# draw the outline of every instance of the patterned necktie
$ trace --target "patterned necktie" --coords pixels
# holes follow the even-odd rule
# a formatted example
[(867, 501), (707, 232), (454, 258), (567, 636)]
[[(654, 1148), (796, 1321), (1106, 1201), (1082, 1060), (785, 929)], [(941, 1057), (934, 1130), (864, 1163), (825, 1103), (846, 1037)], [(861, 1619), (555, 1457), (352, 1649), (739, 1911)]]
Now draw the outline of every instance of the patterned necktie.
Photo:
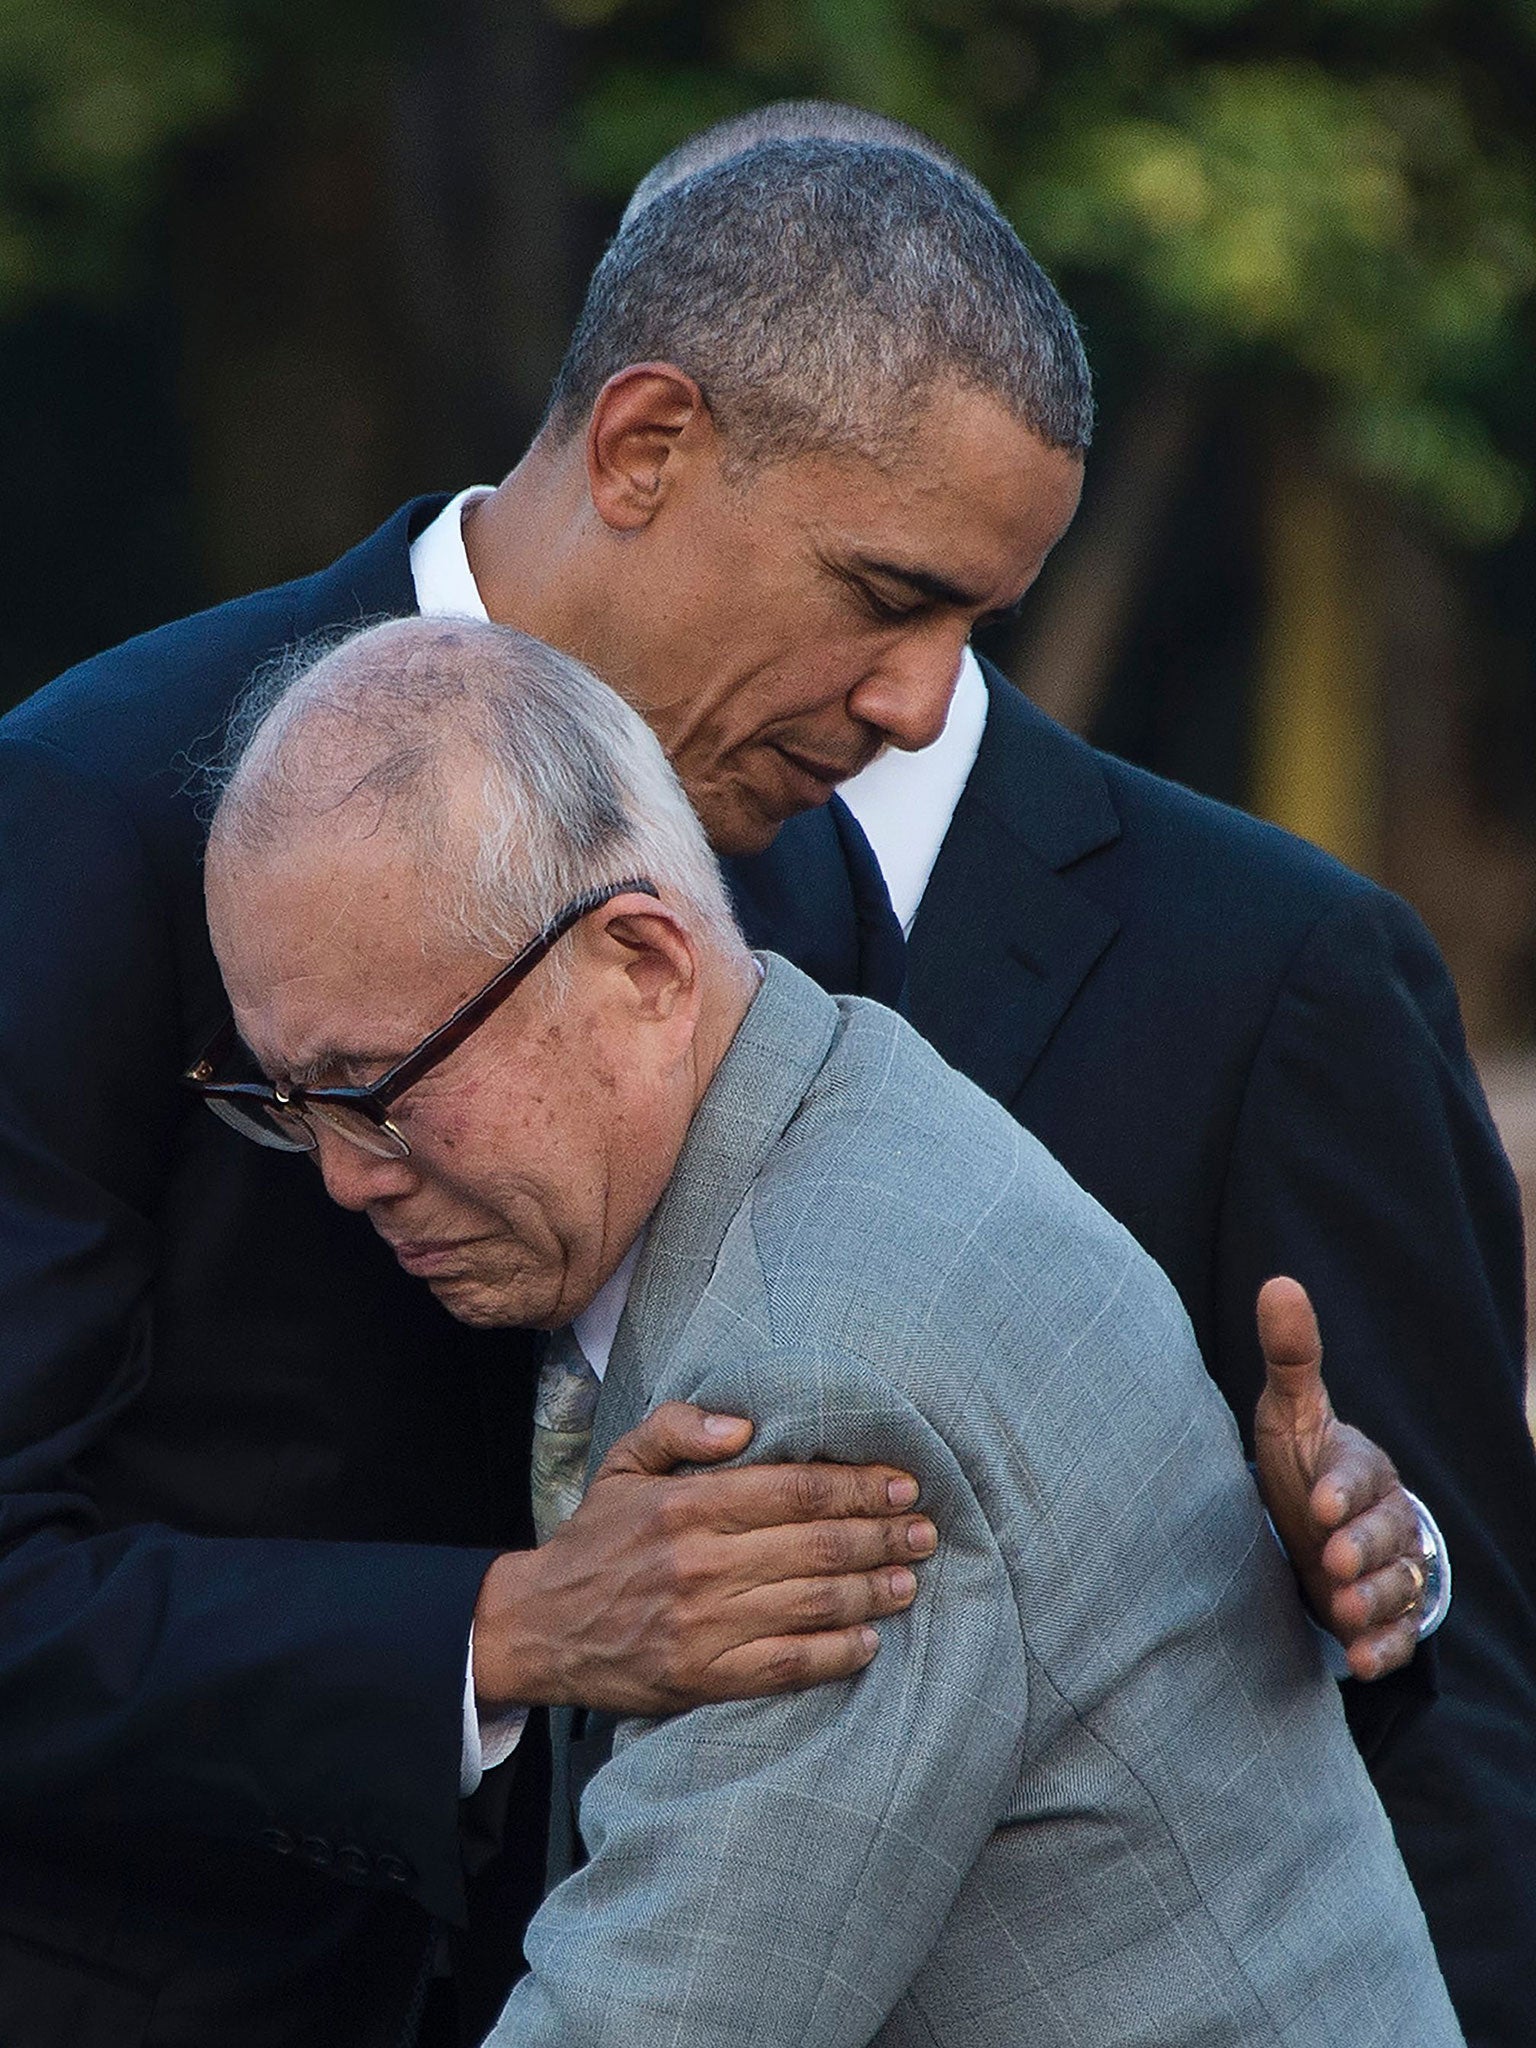
[(531, 1469), (531, 1492), (536, 1533), (541, 1545), (574, 1512), (582, 1497), (600, 1383), (568, 1326), (552, 1335), (540, 1371), (535, 1406)]

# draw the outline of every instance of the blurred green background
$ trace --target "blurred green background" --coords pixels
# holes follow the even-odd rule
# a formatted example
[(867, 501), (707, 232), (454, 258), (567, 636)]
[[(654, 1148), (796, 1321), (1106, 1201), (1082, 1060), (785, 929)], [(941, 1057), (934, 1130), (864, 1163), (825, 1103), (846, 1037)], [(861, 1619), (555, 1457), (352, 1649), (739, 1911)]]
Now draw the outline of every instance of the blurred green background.
[(1117, 751), (1300, 829), (1411, 897), (1437, 932), (1495, 1082), (1536, 1032), (1536, 363), (1536, 0), (714, 0), (0, 0), (0, 459), (10, 532), (0, 630), (0, 702), (21, 695), (74, 658), (181, 610), (322, 564), (414, 491), (496, 480), (532, 429), (589, 269), (633, 180), (669, 145), (720, 114), (780, 96), (831, 94), (911, 119), (959, 153), (989, 184), (1080, 313), (1100, 383), (1101, 423), (1082, 514), (1000, 657), (1045, 707)]

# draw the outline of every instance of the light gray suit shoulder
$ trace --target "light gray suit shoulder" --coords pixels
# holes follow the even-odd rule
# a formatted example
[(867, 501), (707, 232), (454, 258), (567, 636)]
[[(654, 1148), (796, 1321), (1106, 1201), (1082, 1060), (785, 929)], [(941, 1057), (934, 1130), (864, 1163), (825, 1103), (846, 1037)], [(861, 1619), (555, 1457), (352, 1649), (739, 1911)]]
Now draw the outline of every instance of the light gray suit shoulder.
[(494, 2042), (753, 2048), (1020, 2048), (1225, 2048), (1271, 2042), (1290, 2048), (1447, 2048), (1460, 2040), (1417, 1907), (1246, 1472), (1229, 1411), (1206, 1377), (1168, 1281), (1033, 1140), (886, 1011), (827, 998), (777, 960), (699, 1114), (648, 1238), (600, 1406), (594, 1456), (659, 1400), (679, 1397), (755, 1418), (753, 1457), (880, 1458), (917, 1472), (942, 1539), (911, 1612), (882, 1626), (882, 1651), (859, 1679), (808, 1693), (624, 1725), (581, 1806), (590, 1862), (547, 1901), (529, 1933), (531, 1974), (515, 1992)]

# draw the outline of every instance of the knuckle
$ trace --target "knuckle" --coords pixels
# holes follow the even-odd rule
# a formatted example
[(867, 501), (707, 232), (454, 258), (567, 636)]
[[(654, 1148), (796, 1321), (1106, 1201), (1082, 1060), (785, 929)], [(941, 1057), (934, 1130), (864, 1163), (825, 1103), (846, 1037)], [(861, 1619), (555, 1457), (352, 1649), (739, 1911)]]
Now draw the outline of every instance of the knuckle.
[(806, 1541), (806, 1561), (808, 1570), (816, 1575), (833, 1576), (846, 1569), (848, 1564), (846, 1534), (838, 1525), (827, 1523), (814, 1524), (805, 1531)]
[(651, 1505), (657, 1529), (661, 1537), (675, 1543), (689, 1532), (695, 1522), (695, 1505), (684, 1482), (665, 1480), (658, 1483), (653, 1493)]
[(797, 1628), (807, 1632), (820, 1630), (836, 1625), (842, 1618), (842, 1600), (837, 1582), (829, 1579), (809, 1583), (797, 1593), (794, 1605)]
[(1352, 1537), (1358, 1560), (1357, 1570), (1362, 1574), (1378, 1572), (1395, 1561), (1401, 1553), (1401, 1547), (1390, 1527), (1375, 1519), (1356, 1523)]
[(1355, 1531), (1338, 1532), (1330, 1539), (1324, 1554), (1325, 1565), (1339, 1581), (1345, 1584), (1358, 1583), (1367, 1565)]
[(802, 1645), (792, 1642), (777, 1644), (765, 1655), (761, 1675), (764, 1686), (772, 1692), (785, 1692), (797, 1689), (806, 1684), (812, 1675), (809, 1654)]
[(1383, 1517), (1393, 1532), (1396, 1548), (1402, 1552), (1417, 1557), (1421, 1550), (1421, 1531), (1417, 1515), (1406, 1494), (1400, 1488), (1383, 1507)]
[(1392, 1619), (1401, 1605), (1400, 1597), (1395, 1598), (1390, 1582), (1378, 1574), (1362, 1584), (1361, 1590), (1367, 1626), (1375, 1626)]
[(661, 1563), (666, 1579), (677, 1595), (691, 1595), (708, 1581), (711, 1575), (705, 1547), (688, 1531), (668, 1536), (662, 1547)]
[(826, 1512), (829, 1502), (829, 1491), (824, 1474), (816, 1466), (798, 1465), (791, 1469), (790, 1499), (793, 1507), (806, 1518)]

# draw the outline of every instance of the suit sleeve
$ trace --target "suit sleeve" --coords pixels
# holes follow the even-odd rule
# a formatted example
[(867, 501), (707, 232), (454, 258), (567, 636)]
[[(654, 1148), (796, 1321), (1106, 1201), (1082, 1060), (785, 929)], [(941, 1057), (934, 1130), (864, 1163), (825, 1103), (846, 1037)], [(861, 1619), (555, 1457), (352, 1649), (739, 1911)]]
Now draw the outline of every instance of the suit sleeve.
[(153, 1284), (162, 1249), (155, 1219), (176, 1122), (177, 990), (173, 949), (153, 867), (117, 800), (44, 743), (0, 741), (0, 1341), (0, 1809), (14, 1826), (185, 1828), (227, 1840), (362, 1841), (383, 1860), (377, 1882), (410, 1882), (437, 1910), (452, 1911), (459, 1886), (455, 1825), (464, 1641), (485, 1556), (420, 1548), (196, 1537), (161, 1526), (109, 1527), (85, 1475), (95, 1452), (153, 1374)]
[(585, 2048), (622, 2041), (676, 2039), (694, 2048), (738, 2048), (743, 2041), (795, 2048), (851, 2048), (872, 2038), (922, 1964), (967, 1873), (1005, 1805), (1017, 1773), (1029, 1706), (1025, 1657), (1009, 1575), (974, 1490), (944, 1441), (918, 1412), (854, 1363), (784, 1355), (749, 1367), (744, 1376), (761, 1430), (753, 1454), (774, 1457), (805, 1448), (782, 1420), (807, 1410), (808, 1386), (857, 1411), (862, 1439), (918, 1475), (945, 1537), (912, 1610), (881, 1625), (882, 1650), (858, 1678), (788, 1697), (699, 1709), (665, 1721), (622, 1724), (612, 1760), (589, 1783), (580, 1814), (591, 1861), (546, 1899), (524, 1945), (531, 1964), (490, 2043)]
[(1337, 1412), (1383, 1444), (1440, 1521), (1454, 1566), (1455, 1596), (1446, 1625), (1414, 1662), (1431, 1661), (1439, 1700), (1391, 1727), (1394, 1685), (1349, 1686), (1351, 1714), (1392, 1817), (1469, 2039), (1484, 2044), (1523, 2041), (1529, 2022), (1528, 1956), (1536, 1952), (1536, 1473), (1523, 1410), (1523, 1268), (1518, 1195), (1467, 1056), (1450, 978), (1417, 918), (1396, 900), (1372, 890), (1315, 926), (1283, 985), (1250, 1078), (1222, 1212), (1220, 1350), (1255, 1394), (1261, 1371), (1251, 1319), (1257, 1286), (1273, 1271), (1292, 1272), (1313, 1294), (1325, 1346), (1324, 1374)]

